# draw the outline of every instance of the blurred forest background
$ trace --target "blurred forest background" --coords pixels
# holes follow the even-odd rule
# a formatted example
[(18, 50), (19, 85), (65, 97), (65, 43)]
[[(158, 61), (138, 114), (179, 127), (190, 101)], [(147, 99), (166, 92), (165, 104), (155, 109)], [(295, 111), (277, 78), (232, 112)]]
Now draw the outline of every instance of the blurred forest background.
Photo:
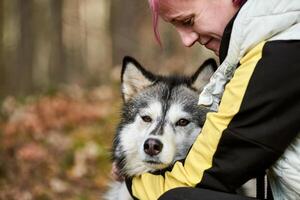
[(120, 72), (122, 59), (126, 54), (134, 57), (150, 70), (164, 74), (175, 73), (192, 74), (207, 57), (212, 57), (211, 53), (196, 45), (192, 48), (184, 48), (174, 29), (161, 21), (160, 25), (163, 47), (158, 46), (152, 31), (151, 14), (146, 0), (0, 0), (0, 139), (0, 200), (31, 200), (66, 199), (79, 200), (100, 199), (110, 180), (110, 149), (115, 128), (119, 120), (119, 112), (122, 105), (120, 91)]

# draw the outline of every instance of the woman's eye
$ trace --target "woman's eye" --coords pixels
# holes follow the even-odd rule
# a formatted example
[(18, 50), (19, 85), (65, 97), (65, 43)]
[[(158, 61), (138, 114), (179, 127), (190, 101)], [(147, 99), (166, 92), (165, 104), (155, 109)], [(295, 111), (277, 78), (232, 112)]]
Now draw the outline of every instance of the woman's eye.
[(141, 117), (143, 121), (148, 123), (152, 122), (152, 118), (149, 116), (143, 116)]
[(192, 17), (190, 18), (188, 18), (182, 21), (182, 25), (185, 26), (193, 26), (194, 21)]
[(186, 126), (191, 122), (189, 120), (185, 119), (181, 119), (176, 122), (176, 126)]

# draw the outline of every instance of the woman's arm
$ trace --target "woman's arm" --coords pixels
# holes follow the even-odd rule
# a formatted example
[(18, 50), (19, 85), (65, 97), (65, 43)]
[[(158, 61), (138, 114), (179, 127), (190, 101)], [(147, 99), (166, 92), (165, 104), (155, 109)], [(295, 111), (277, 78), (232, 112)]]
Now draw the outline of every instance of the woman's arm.
[(300, 130), (300, 85), (299, 81), (300, 69), (300, 58), (299, 53), (300, 41), (273, 41), (259, 44), (242, 59), (231, 81), (227, 84), (220, 104), (219, 111), (215, 113), (209, 113), (201, 133), (195, 142), (184, 161), (175, 163), (172, 169), (159, 175), (155, 175), (148, 173), (135, 177), (131, 180), (127, 180), (127, 187), (135, 199), (156, 199), (165, 192), (173, 188), (183, 186), (208, 188), (221, 191), (232, 192), (248, 180), (259, 174), (272, 165), (281, 155)]

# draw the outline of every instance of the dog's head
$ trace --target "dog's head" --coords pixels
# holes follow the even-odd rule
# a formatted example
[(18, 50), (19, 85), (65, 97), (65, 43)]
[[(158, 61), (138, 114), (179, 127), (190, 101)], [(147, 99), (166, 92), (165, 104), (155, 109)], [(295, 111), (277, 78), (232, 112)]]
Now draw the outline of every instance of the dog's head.
[(211, 59), (202, 64), (196, 72), (191, 77), (175, 76), (162, 76), (156, 75), (148, 71), (140, 65), (137, 61), (130, 57), (125, 57), (123, 61), (123, 65), (121, 77), (122, 83), (122, 92), (124, 103), (122, 118), (114, 142), (114, 158), (124, 175), (130, 176), (166, 168), (177, 160), (183, 159), (194, 141), (201, 130), (208, 110), (197, 105), (199, 94), (217, 67), (215, 61)]

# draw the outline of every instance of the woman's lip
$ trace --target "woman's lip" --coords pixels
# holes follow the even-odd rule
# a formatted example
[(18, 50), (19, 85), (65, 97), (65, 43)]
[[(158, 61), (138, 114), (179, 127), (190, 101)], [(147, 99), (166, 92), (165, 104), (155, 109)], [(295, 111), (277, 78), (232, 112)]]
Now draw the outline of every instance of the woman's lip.
[(213, 38), (206, 42), (206, 44), (204, 46), (208, 49), (209, 49), (215, 52), (215, 53), (218, 57), (219, 55), (218, 49), (215, 47), (214, 40)]
[(208, 42), (201, 44), (205, 46), (213, 40), (213, 38), (211, 38), (207, 41)]
[(209, 42), (204, 45), (206, 48), (213, 50), (212, 49), (209, 44), (211, 43)]

